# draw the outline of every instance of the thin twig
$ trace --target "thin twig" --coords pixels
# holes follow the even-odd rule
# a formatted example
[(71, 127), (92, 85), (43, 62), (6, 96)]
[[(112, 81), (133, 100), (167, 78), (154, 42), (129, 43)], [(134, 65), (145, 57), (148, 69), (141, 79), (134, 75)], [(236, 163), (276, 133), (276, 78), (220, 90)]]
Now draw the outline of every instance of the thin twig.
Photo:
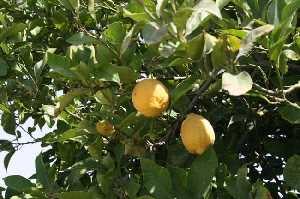
[(71, 112), (66, 109), (64, 111), (66, 112), (75, 118), (79, 120), (83, 120), (84, 119), (79, 116)]
[(32, 134), (25, 130), (23, 126), (19, 124), (18, 127), (19, 127), (26, 133), (34, 140), (36, 140), (36, 139), (35, 136), (34, 138)]

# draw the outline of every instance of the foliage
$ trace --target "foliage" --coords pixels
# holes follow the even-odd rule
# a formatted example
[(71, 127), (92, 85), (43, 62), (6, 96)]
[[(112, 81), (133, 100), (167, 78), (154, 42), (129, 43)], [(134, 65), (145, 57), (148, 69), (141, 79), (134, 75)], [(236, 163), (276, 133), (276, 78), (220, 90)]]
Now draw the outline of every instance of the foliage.
[[(22, 145), (37, 142), (50, 148), (36, 158), (36, 174), (29, 179), (19, 176), (9, 176), (4, 179), (7, 187), (0, 190), (5, 192), (5, 198), (45, 198), (76, 199), (89, 198), (106, 199), (127, 198), (131, 199), (206, 198), (238, 199), (255, 198), (299, 198), (300, 176), (299, 172), (300, 134), (300, 76), (299, 63), (300, 55), (299, 0), (176, 0), (132, 0), (128, 1), (62, 0), (0, 0), (0, 93), (1, 125), (6, 133), (16, 136), (16, 140), (0, 140), (0, 151), (7, 152), (4, 164), (7, 169), (11, 157)], [(131, 92), (137, 80), (145, 77), (160, 79), (169, 90), (171, 99), (169, 109), (157, 118), (146, 118), (136, 112), (131, 101)], [(214, 128), (216, 135), (215, 145), (199, 156), (189, 154), (184, 148), (179, 135), (180, 124), (187, 113), (199, 113), (208, 119)], [(46, 125), (57, 129), (43, 137), (34, 139), (28, 143), (19, 143), (17, 139), (21, 136), (22, 126), (31, 117), (34, 121), (34, 128), (23, 129), (30, 135), (37, 128)], [(107, 121), (114, 125), (115, 133), (110, 137), (101, 136), (96, 130), (96, 123), (103, 120)]]

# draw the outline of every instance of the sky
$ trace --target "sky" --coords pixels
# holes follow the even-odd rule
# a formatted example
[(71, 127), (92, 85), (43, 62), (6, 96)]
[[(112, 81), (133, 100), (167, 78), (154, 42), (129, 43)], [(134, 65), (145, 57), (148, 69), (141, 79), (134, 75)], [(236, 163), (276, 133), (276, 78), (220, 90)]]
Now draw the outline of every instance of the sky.
[[(24, 177), (28, 178), (35, 173), (35, 158), (39, 155), (42, 150), (47, 150), (42, 148), (40, 143), (33, 144), (29, 144), (25, 145), (19, 150), (14, 154), (9, 164), (7, 171), (6, 170), (3, 163), (4, 162), (4, 158), (7, 152), (0, 152), (0, 186), (5, 187), (3, 179), (7, 176), (12, 175), (20, 175)], [(38, 128), (32, 135), (36, 138), (42, 137), (46, 134), (53, 131), (55, 127), (50, 130), (46, 124), (42, 129)], [(17, 129), (22, 132), (22, 136), (19, 140), (20, 143), (32, 141), (32, 138), (20, 128)], [(0, 139), (13, 140), (15, 137), (8, 134), (4, 132), (1, 126), (0, 129)], [(30, 118), (22, 125), (24, 129), (26, 129), (33, 126), (33, 119)]]

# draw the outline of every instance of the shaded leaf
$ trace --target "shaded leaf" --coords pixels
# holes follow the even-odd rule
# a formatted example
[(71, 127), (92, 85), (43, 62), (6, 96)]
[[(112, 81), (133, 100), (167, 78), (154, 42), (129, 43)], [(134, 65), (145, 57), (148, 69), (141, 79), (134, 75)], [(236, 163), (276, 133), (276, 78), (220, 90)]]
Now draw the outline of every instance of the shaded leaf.
[(12, 135), (15, 135), (16, 125), (15, 115), (13, 113), (5, 112), (2, 115), (1, 120), (1, 124), (5, 132)]
[(299, 155), (295, 155), (291, 157), (288, 160), (283, 172), (284, 179), (288, 185), (295, 189), (300, 190), (300, 157)]
[(69, 43), (73, 45), (80, 45), (85, 44), (90, 45), (97, 42), (98, 41), (94, 38), (85, 34), (86, 33), (80, 32), (78, 33), (76, 33), (66, 40)]
[(187, 181), (187, 186), (192, 194), (194, 199), (195, 198), (202, 198), (202, 196), (207, 188), (210, 184), (215, 174), (215, 171), (218, 165), (218, 162), (216, 154), (213, 148), (209, 147), (200, 157), (199, 155), (193, 162), (191, 166)]
[(295, 103), (287, 103), (289, 104), (285, 104), (279, 107), (279, 113), (281, 114), (282, 118), (288, 121), (293, 124), (300, 124), (300, 106)]
[(141, 162), (141, 166), (143, 174), (144, 182), (144, 184), (148, 191), (153, 195), (158, 198), (160, 198), (171, 199), (172, 185), (170, 176), (169, 171), (165, 168), (158, 165), (154, 162), (151, 160), (146, 159), (142, 159)]
[(282, 12), (281, 19), (284, 20), (295, 14), (298, 9), (300, 9), (300, 0), (294, 0), (290, 1), (283, 9)]
[(34, 184), (32, 183), (27, 179), (21, 176), (17, 175), (12, 175), (5, 178), (4, 179), (5, 185), (12, 189), (16, 190), (17, 191), (27, 191), (32, 190), (30, 189), (34, 187)]
[[(7, 153), (4, 159), (4, 166), (7, 171), (9, 164), (9, 163), (11, 159), (15, 152), (15, 150), (10, 151), (8, 154)], [(1, 145), (0, 147), (1, 149)]]
[(36, 178), (38, 181), (38, 182), (42, 184), (44, 189), (51, 190), (51, 184), (46, 167), (43, 161), (42, 154), (38, 155), (35, 161), (36, 173)]
[(5, 76), (6, 76), (9, 68), (9, 66), (5, 60), (0, 57), (0, 77)]
[(60, 199), (88, 199), (86, 198), (92, 199), (96, 199), (97, 197), (94, 193), (90, 192), (80, 191), (70, 191), (72, 192), (67, 192), (56, 194), (56, 196)]

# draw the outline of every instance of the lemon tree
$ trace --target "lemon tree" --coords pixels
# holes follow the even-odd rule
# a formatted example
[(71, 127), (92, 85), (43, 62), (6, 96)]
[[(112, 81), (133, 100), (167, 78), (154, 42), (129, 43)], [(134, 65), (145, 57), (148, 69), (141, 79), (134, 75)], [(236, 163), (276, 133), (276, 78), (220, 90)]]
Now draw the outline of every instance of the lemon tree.
[[(242, 199), (299, 198), (300, 176), (300, 95), (300, 55), (299, 0), (115, 0), (0, 0), (0, 109), (2, 133), (10, 134), (14, 139), (0, 140), (0, 152), (5, 154), (3, 165), (8, 168), (12, 157), (24, 145), (39, 143), (45, 149), (36, 159), (36, 173), (28, 179), (19, 175), (4, 177), (5, 187), (0, 187), (4, 199), (87, 199)], [(54, 130), (44, 136), (34, 136), (33, 132), (46, 126)], [(21, 136), (31, 136), (30, 142), (19, 142)], [(24, 123), (29, 120), (33, 121), (32, 127), (24, 127)]]

